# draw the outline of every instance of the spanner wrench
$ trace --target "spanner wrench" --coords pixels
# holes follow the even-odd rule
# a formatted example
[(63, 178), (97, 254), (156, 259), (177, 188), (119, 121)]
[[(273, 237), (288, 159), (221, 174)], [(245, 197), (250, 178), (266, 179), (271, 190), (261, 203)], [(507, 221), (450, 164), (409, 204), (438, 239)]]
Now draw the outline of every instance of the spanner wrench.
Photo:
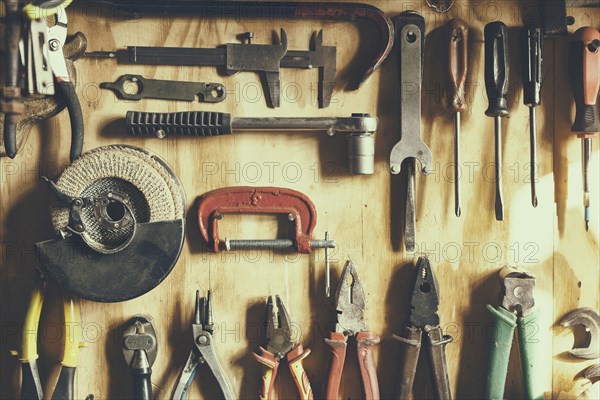
[(422, 141), (420, 129), (421, 107), (421, 95), (423, 72), (425, 25), (423, 16), (413, 11), (407, 11), (399, 15), (395, 21), (400, 57), (400, 141), (393, 147), (390, 157), (390, 169), (392, 174), (396, 175), (401, 172), (403, 162), (407, 181), (407, 196), (405, 212), (405, 221), (404, 240), (406, 251), (414, 251), (416, 239), (415, 181), (416, 159), (420, 162), (422, 171), (426, 176), (430, 171), (432, 160), (432, 155), (428, 146)]

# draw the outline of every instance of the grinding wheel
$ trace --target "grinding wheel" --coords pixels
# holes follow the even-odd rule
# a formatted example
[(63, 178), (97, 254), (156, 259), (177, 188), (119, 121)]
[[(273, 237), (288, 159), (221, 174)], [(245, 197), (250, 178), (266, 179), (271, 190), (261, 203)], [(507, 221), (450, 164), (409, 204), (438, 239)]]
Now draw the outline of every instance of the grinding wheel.
[(101, 302), (116, 302), (135, 298), (151, 290), (164, 280), (174, 266), (180, 254), (184, 239), (184, 218), (185, 196), (180, 182), (166, 163), (143, 149), (122, 145), (113, 145), (95, 149), (83, 155), (65, 170), (56, 183), (48, 181), (61, 204), (51, 209), (51, 215), (54, 228), (61, 238), (38, 243), (36, 249), (40, 261), (46, 273), (69, 291), (83, 298)]

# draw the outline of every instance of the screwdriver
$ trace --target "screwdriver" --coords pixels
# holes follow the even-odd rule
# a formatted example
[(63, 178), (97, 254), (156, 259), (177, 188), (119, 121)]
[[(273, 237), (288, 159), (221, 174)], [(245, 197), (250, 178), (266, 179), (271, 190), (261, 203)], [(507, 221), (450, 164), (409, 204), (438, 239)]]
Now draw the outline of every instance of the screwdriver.
[(583, 180), (584, 192), (584, 200), (586, 231), (589, 230), (590, 212), (589, 214), (590, 200), (588, 171), (592, 148), (592, 139), (600, 129), (599, 117), (596, 107), (598, 93), (600, 89), (600, 32), (592, 27), (584, 27), (577, 30), (572, 37), (569, 54), (569, 78), (576, 105), (576, 116), (572, 129), (582, 141)]
[(485, 83), (489, 106), (485, 113), (490, 117), (494, 117), (495, 135), (495, 154), (496, 188), (495, 208), (496, 220), (501, 221), (503, 220), (502, 171), (501, 165), (502, 157), (502, 147), (501, 143), (502, 129), (501, 118), (509, 115), (507, 107), (507, 100), (509, 84), (509, 54), (507, 28), (505, 24), (499, 21), (495, 21), (486, 25), (484, 29), (485, 53)]
[(467, 48), (468, 50), (468, 27), (462, 19), (457, 18), (448, 21), (447, 26), (449, 33), (449, 69), (451, 81), (453, 88), (452, 98), (449, 106), (455, 113), (454, 129), (455, 143), (455, 167), (454, 171), (455, 187), (455, 213), (457, 217), (461, 217), (460, 184), (460, 137), (461, 113), (467, 109), (467, 104), (465, 98), (465, 85), (467, 77), (468, 67)]
[(522, 76), (524, 96), (524, 104), (529, 107), (530, 121), (530, 171), (531, 193), (531, 199), (533, 207), (537, 207), (538, 201), (536, 190), (536, 129), (536, 107), (541, 104), (542, 61), (543, 35), (541, 28), (529, 27), (523, 30), (521, 38), (522, 66)]

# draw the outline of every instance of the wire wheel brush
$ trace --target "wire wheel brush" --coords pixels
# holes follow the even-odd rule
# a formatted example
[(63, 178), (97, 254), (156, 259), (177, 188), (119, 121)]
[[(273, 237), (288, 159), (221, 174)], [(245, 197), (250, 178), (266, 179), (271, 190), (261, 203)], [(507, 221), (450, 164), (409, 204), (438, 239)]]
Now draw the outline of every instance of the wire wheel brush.
[(36, 244), (36, 250), (46, 273), (66, 289), (86, 299), (103, 302), (116, 302), (135, 298), (154, 288), (170, 273), (180, 254), (184, 238), (184, 218), (185, 196), (180, 182), (168, 165), (158, 157), (141, 148), (122, 145), (113, 145), (95, 149), (83, 155), (67, 168), (56, 182), (48, 181), (50, 187), (60, 204), (51, 208), (52, 223), (60, 238)]

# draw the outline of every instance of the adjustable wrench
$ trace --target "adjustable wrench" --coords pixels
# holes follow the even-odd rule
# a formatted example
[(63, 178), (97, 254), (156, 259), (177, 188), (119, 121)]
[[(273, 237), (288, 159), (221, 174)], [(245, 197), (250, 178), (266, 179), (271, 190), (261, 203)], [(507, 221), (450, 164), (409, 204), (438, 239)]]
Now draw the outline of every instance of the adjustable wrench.
[(422, 171), (426, 176), (429, 172), (432, 161), (432, 155), (428, 146), (422, 141), (420, 129), (421, 107), (421, 94), (423, 71), (425, 24), (424, 18), (418, 12), (408, 11), (399, 15), (395, 21), (400, 57), (400, 130), (401, 140), (393, 147), (390, 157), (390, 169), (392, 174), (396, 175), (401, 172), (403, 163), (407, 181), (407, 197), (405, 211), (405, 220), (404, 241), (406, 250), (412, 252), (415, 246), (416, 239), (415, 180), (416, 159), (420, 162)]

